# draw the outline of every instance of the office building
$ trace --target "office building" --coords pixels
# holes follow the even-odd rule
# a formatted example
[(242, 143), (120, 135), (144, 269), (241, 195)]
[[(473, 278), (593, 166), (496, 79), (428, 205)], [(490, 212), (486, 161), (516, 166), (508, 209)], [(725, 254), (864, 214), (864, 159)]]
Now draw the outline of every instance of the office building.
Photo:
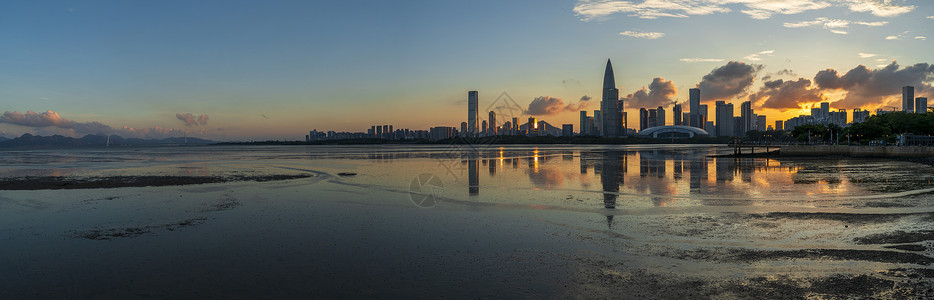
[(698, 124), (700, 124), (700, 126), (694, 126), (706, 130), (707, 126), (706, 128), (707, 123), (710, 119), (708, 117), (708, 107), (705, 103), (704, 105), (698, 105), (699, 109), (699, 110), (697, 114), (698, 120)]
[(914, 92), (914, 86), (903, 86), (902, 89), (902, 111), (905, 112), (909, 112), (909, 113), (914, 111), (914, 99), (915, 101)]
[(761, 131), (766, 131), (767, 126), (766, 121), (767, 123), (766, 116), (764, 115), (757, 115), (756, 122), (756, 130)]
[(602, 113), (600, 110), (595, 110), (594, 113), (594, 126), (595, 126), (592, 132), (592, 135), (599, 136), (603, 136), (601, 132), (603, 127), (602, 124), (603, 120)]
[(665, 126), (666, 124), (666, 113), (664, 107), (660, 106), (656, 108), (657, 116), (657, 126)]
[(648, 109), (648, 119), (647, 123), (648, 128), (660, 126), (658, 124), (658, 119), (657, 110), (655, 109)]
[(754, 125), (755, 121), (753, 108), (752, 110), (750, 101), (745, 101), (741, 103), (741, 109), (740, 116), (742, 119), (743, 123), (741, 128), (741, 132), (740, 136), (745, 136), (745, 133), (749, 131), (754, 129)]
[(783, 131), (784, 129), (783, 125), (784, 125), (782, 120), (776, 120), (775, 123), (775, 130), (779, 131)]
[(580, 111), (580, 131), (579, 135), (587, 135), (589, 134), (588, 119), (587, 112), (585, 111)]
[(496, 116), (495, 111), (490, 111), (489, 114), (489, 134), (492, 135), (497, 135), (497, 129)]
[(639, 125), (639, 129), (640, 131), (644, 130), (649, 127), (649, 115), (648, 111), (644, 108), (640, 108)]
[(619, 100), (618, 89), (615, 88), (615, 78), (610, 60), (608, 59), (605, 70), (603, 89), (603, 98), (601, 102), (601, 111), (606, 112), (600, 117), (601, 127), (601, 135), (607, 137), (616, 137), (620, 135), (618, 131), (620, 126), (618, 115), (617, 101)]
[(480, 124), (478, 124), (479, 120), (478, 97), (478, 91), (468, 91), (468, 98), (468, 136), (471, 137), (476, 137), (479, 133), (478, 128)]
[(673, 121), (673, 125), (682, 125), (682, 109), (680, 104), (675, 104), (672, 109)]
[(463, 136), (467, 133), (467, 122), (462, 122), (460, 128), (460, 135)]
[(830, 117), (830, 110), (829, 103), (827, 102), (823, 102), (821, 103), (820, 104), (820, 115), (818, 118), (823, 120), (824, 124), (825, 123), (829, 122), (827, 121)]
[(696, 88), (690, 88), (689, 91), (689, 104), (690, 112), (689, 110), (690, 117), (690, 121), (689, 126), (703, 128), (705, 125), (704, 121), (701, 120), (700, 113), (700, 89)]
[(727, 103), (724, 101), (715, 101), (715, 120), (716, 132), (708, 132), (718, 137), (725, 136), (733, 136), (734, 132), (733, 107), (732, 103)]
[(927, 98), (925, 97), (919, 97), (915, 98), (915, 112), (918, 113), (927, 113), (927, 109), (928, 107), (927, 102)]

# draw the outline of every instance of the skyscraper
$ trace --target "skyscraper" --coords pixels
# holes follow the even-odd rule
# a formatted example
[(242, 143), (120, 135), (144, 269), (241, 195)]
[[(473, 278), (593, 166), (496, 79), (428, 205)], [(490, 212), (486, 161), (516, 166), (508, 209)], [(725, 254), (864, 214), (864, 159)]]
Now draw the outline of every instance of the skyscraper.
[(603, 89), (603, 97), (601, 103), (601, 111), (604, 112), (601, 117), (601, 135), (608, 137), (615, 137), (619, 136), (618, 131), (620, 126), (619, 126), (617, 102), (619, 98), (618, 95), (618, 91), (615, 87), (615, 78), (610, 60), (608, 59), (605, 70)]
[(490, 135), (497, 135), (497, 129), (496, 116), (495, 111), (490, 111), (489, 114), (489, 131)]
[(602, 128), (603, 119), (602, 114), (600, 110), (595, 110), (594, 113), (594, 129), (593, 129), (591, 134), (597, 136), (602, 136)]
[(682, 109), (680, 104), (675, 104), (672, 109), (673, 121), (673, 125), (682, 125)]
[(756, 124), (756, 130), (761, 131), (766, 131), (767, 127), (767, 119), (765, 115), (757, 115)]
[(829, 103), (827, 102), (823, 102), (821, 103), (820, 104), (820, 117), (823, 121), (825, 124), (830, 122), (830, 110)]
[(478, 102), (478, 91), (468, 91), (468, 137), (476, 137), (478, 134), (478, 126), (481, 124), (478, 124), (479, 119)]
[(903, 106), (902, 111), (907, 112), (914, 112), (914, 86), (903, 86), (902, 89), (902, 104)]
[(658, 119), (657, 110), (655, 109), (649, 109), (648, 112), (648, 116), (647, 127), (649, 128), (659, 126), (658, 123)]
[(665, 126), (666, 124), (665, 118), (666, 116), (665, 109), (661, 106), (660, 106), (656, 108), (657, 114), (657, 126)]
[(580, 135), (588, 135), (589, 131), (587, 111), (580, 111), (580, 125), (579, 130)]
[(927, 98), (925, 97), (918, 97), (916, 98), (915, 99), (915, 112), (918, 113), (927, 113), (928, 104), (927, 103)]
[(735, 131), (733, 127), (734, 123), (733, 116), (733, 107), (732, 103), (727, 103), (724, 101), (716, 101), (715, 106), (715, 121), (716, 131), (714, 134), (719, 137), (726, 136), (733, 136), (734, 132)]
[(639, 121), (639, 130), (641, 131), (649, 127), (649, 115), (648, 111), (644, 108), (640, 108)]
[(697, 113), (699, 125), (701, 125), (697, 127), (707, 130), (707, 123), (710, 121), (708, 117), (708, 107), (705, 103), (704, 105), (698, 105), (699, 109), (698, 113)]
[(755, 124), (754, 113), (751, 107), (751, 101), (745, 101), (741, 103), (741, 109), (742, 127), (740, 131), (742, 136), (746, 134), (744, 133), (754, 129), (754, 122)]
[(700, 128), (704, 127), (703, 121), (700, 121), (699, 113), (700, 109), (700, 88), (690, 88), (689, 91), (689, 104), (690, 112), (689, 110), (690, 118), (690, 123), (687, 125)]

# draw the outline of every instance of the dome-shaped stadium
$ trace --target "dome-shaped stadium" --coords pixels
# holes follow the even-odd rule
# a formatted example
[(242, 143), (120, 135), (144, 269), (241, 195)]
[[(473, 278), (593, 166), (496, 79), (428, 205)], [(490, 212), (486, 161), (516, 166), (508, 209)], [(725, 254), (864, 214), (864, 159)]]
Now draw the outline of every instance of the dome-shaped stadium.
[(637, 133), (639, 136), (657, 138), (692, 138), (696, 136), (700, 136), (705, 137), (710, 136), (708, 132), (700, 128), (688, 126), (676, 125), (671, 125), (669, 126), (658, 126), (645, 129)]

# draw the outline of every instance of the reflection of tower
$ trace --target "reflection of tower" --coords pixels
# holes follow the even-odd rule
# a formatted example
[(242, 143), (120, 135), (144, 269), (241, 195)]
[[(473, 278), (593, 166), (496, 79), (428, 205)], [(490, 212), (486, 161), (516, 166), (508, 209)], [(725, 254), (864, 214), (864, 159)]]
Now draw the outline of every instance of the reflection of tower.
[(703, 156), (692, 158), (689, 164), (690, 172), (690, 187), (693, 189), (700, 188), (701, 182), (706, 180), (707, 176), (707, 169), (706, 158), (707, 157)]
[(489, 162), (489, 173), (492, 178), (495, 175), (496, 171), (496, 165), (498, 161), (499, 160), (494, 159), (490, 159)]
[(479, 191), (479, 166), (478, 159), (479, 155), (476, 151), (472, 151), (468, 153), (468, 178), (469, 188), (468, 186), (469, 195), (474, 196), (478, 195)]
[(603, 153), (602, 160), (601, 181), (604, 194), (604, 204), (605, 208), (611, 209), (615, 208), (619, 190), (619, 187), (623, 180), (619, 170), (620, 161), (621, 159), (625, 162), (625, 156), (624, 152), (618, 151), (607, 151)]
[(731, 159), (725, 158), (715, 158), (715, 169), (716, 181), (720, 182), (727, 181), (727, 182), (732, 181), (734, 177), (733, 174), (734, 165), (736, 160), (735, 158)]
[(673, 178), (677, 180), (682, 178), (683, 168), (683, 160), (680, 158), (680, 154), (679, 156), (674, 158), (673, 161)]

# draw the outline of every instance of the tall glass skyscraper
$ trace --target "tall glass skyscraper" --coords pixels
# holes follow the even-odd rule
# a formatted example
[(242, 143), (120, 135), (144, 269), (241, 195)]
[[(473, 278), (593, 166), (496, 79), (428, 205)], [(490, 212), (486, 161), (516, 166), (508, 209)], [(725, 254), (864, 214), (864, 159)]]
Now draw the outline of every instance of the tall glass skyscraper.
[(478, 109), (478, 91), (469, 91), (468, 94), (468, 137), (475, 137), (479, 134), (478, 126), (479, 126), (478, 122), (479, 118)]
[(601, 117), (601, 135), (608, 137), (615, 137), (619, 136), (619, 130), (620, 126), (617, 102), (619, 98), (618, 93), (618, 89), (615, 88), (615, 79), (614, 74), (610, 60), (608, 59), (605, 70), (603, 89), (603, 97), (601, 103), (601, 111), (604, 112)]

